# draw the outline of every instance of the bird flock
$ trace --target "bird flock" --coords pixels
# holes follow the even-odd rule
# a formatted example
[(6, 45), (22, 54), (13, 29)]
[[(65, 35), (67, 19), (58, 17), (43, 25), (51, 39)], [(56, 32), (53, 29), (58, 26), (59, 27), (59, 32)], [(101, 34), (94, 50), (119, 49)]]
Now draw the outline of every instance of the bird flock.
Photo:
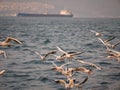
[[(61, 75), (66, 78), (62, 79), (64, 78), (59, 79), (55, 79), (56, 84), (59, 84), (63, 86), (67, 90), (69, 90), (73, 88), (80, 89), (82, 89), (82, 86), (88, 81), (90, 74), (91, 76), (94, 72), (94, 69), (95, 69), (99, 70), (103, 70), (101, 69), (103, 68), (93, 63), (89, 62), (88, 62), (84, 60), (79, 59), (78, 57), (87, 52), (84, 51), (76, 52), (67, 51), (62, 48), (59, 46), (55, 46), (55, 50), (51, 50), (47, 52), (44, 54), (42, 54), (36, 51), (31, 48), (24, 49), (31, 52), (32, 52), (37, 55), (38, 55), (40, 60), (46, 62), (46, 63), (50, 63), (52, 65), (51, 70), (52, 71), (60, 74), (57, 75)], [(111, 59), (115, 58), (119, 63), (120, 61), (120, 52), (117, 50), (116, 49), (120, 43), (120, 41), (116, 42), (114, 43), (116, 44), (111, 44), (111, 41), (115, 39), (115, 37), (108, 38), (106, 41), (102, 36), (104, 35), (104, 34), (97, 32), (93, 30), (90, 30), (91, 32), (95, 34), (96, 38), (101, 42), (106, 49), (107, 50), (105, 50), (108, 56), (106, 57)], [(17, 44), (21, 44), (23, 43), (19, 40), (15, 38), (11, 37), (7, 37), (5, 41), (0, 42), (0, 46), (13, 46), (12, 41), (16, 42)], [(7, 56), (6, 51), (2, 50), (0, 50), (0, 55), (4, 55), (2, 56), (7, 59)], [(82, 64), (89, 65), (90, 67), (83, 66), (75, 66), (74, 63), (76, 62)], [(79, 76), (80, 76), (80, 74), (85, 76), (82, 76), (83, 80), (78, 81), (79, 79), (74, 77)], [(1, 70), (0, 72), (0, 76), (1, 76), (6, 72), (5, 70)], [(59, 65), (57, 65), (57, 62), (64, 62), (63, 64)], [(94, 67), (95, 68), (93, 69), (89, 68), (92, 67)], [(49, 59), (53, 58), (52, 61)], [(81, 74), (82, 73), (84, 74)]]
[[(93, 72), (93, 70), (89, 68), (81, 66), (73, 67), (71, 67), (71, 65), (73, 66), (73, 61), (76, 61), (78, 63), (86, 64), (96, 68), (96, 69), (101, 70), (101, 67), (96, 65), (97, 64), (95, 64), (81, 60), (76, 58), (78, 56), (84, 53), (83, 51), (79, 52), (72, 52), (63, 50), (61, 47), (58, 46), (57, 45), (55, 50), (49, 51), (46, 53), (42, 55), (42, 54), (36, 51), (29, 48), (30, 49), (25, 49), (27, 50), (34, 53), (39, 56), (39, 57), (41, 61), (45, 61), (46, 63), (50, 63), (54, 66), (50, 68), (52, 69), (51, 70), (59, 73), (59, 74), (64, 76), (66, 78), (64, 79), (59, 79), (57, 80), (56, 78), (55, 82), (59, 84), (61, 84), (66, 88), (64, 89), (68, 90), (72, 88), (82, 88), (82, 85), (88, 80), (88, 76), (92, 74)], [(86, 76), (83, 80), (83, 81), (79, 82), (81, 81), (77, 81), (77, 78), (73, 78), (75, 77), (78, 72), (79, 74), (79, 72), (87, 74), (86, 75)], [(55, 63), (57, 62), (64, 62), (64, 63), (60, 65), (60, 66)], [(50, 56), (54, 57), (53, 61), (48, 61), (50, 60)], [(58, 54), (59, 52), (59, 56)]]
[[(15, 38), (9, 37), (8, 36), (5, 40), (0, 42), (0, 46), (2, 47), (3, 46), (8, 46), (9, 47), (15, 45), (11, 43), (13, 41), (19, 44), (22, 44), (22, 42)], [(0, 50), (0, 55), (4, 55), (2, 56), (7, 59), (7, 55), (6, 51), (2, 50)], [(5, 72), (5, 70), (1, 70), (0, 72), (0, 76), (4, 74)]]

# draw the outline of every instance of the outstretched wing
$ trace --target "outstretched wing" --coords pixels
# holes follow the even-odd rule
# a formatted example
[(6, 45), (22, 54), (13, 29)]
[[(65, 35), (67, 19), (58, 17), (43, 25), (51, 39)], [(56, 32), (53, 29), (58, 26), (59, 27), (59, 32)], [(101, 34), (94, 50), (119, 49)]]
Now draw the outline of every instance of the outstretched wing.
[(99, 33), (93, 30), (89, 30), (94, 33)]
[(104, 42), (105, 41), (100, 38), (98, 38), (103, 44), (104, 46), (105, 44), (106, 48), (108, 48), (107, 44)]
[(85, 52), (77, 52), (73, 53), (70, 55), (74, 55), (72, 56), (77, 55), (84, 53)]
[(88, 75), (82, 82), (75, 84), (75, 87), (79, 87), (83, 84), (86, 83), (87, 79), (88, 81)]
[(4, 54), (4, 58), (7, 58), (7, 55), (5, 51), (4, 52), (3, 56)]
[(76, 70), (74, 71), (79, 71), (90, 74), (92, 73), (92, 70), (90, 69), (88, 69), (84, 67), (79, 67), (74, 69)]
[(0, 75), (3, 75), (5, 71), (6, 70), (2, 70), (1, 72), (0, 70)]
[(116, 55), (120, 56), (120, 52), (109, 48), (106, 50), (110, 53), (116, 54)]
[(112, 36), (112, 37), (104, 41), (104, 42), (108, 42), (114, 39), (115, 37), (116, 36)]
[(40, 56), (41, 59), (44, 57), (38, 52), (34, 50), (30, 49), (25, 49), (35, 53), (36, 55)]
[(59, 67), (53, 62), (55, 61), (50, 61), (55, 67)]
[(118, 45), (120, 44), (120, 41), (116, 43), (113, 45), (113, 49), (114, 48)]
[(65, 54), (69, 54), (68, 53), (64, 51), (64, 50), (57, 46), (56, 46), (59, 51)]
[(65, 86), (66, 84), (65, 80), (55, 80), (56, 83), (60, 84)]
[(50, 51), (45, 54), (44, 57), (46, 57), (51, 54), (54, 54), (58, 51), (54, 50), (52, 51)]
[(7, 37), (5, 41), (7, 43), (11, 41), (14, 41), (19, 44), (22, 44), (22, 42), (21, 42), (17, 39), (11, 37)]
[(95, 33), (96, 36), (101, 36), (102, 34), (96, 31), (92, 30), (89, 30), (94, 33)]
[(98, 69), (99, 70), (100, 70), (102, 69), (98, 66), (92, 63), (83, 61), (84, 60), (76, 60), (81, 63), (90, 65)]

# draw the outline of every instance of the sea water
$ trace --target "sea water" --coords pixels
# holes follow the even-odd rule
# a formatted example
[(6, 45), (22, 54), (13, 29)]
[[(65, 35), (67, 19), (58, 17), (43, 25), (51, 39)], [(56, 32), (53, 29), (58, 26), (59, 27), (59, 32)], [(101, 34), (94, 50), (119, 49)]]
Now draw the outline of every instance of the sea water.
[[(74, 60), (74, 59), (69, 62), (73, 62), (67, 66), (73, 67), (77, 67), (84, 66), (93, 70), (93, 74), (89, 75), (79, 72), (75, 73), (74, 78), (79, 82), (83, 81), (86, 76), (89, 76), (88, 80), (82, 87), (83, 90), (120, 90), (120, 62), (119, 62), (115, 59), (106, 59), (107, 55), (105, 46), (98, 40), (94, 33), (90, 32), (90, 30), (95, 30), (95, 31), (103, 33), (102, 39), (107, 39), (113, 36), (117, 37), (110, 43), (116, 43), (114, 42), (120, 41), (120, 19), (118, 18), (52, 18), (18, 17), (0, 17), (0, 41), (4, 41), (8, 36), (16, 38), (22, 42), (22, 45), (13, 43), (16, 45), (9, 47), (5, 47), (1, 46), (0, 49), (6, 51), (8, 57), (9, 58), (5, 59), (1, 56), (0, 57), (0, 70), (1, 70), (5, 69), (6, 71), (3, 76), (0, 76), (0, 90), (65, 90), (63, 86), (59, 84), (55, 83), (55, 80), (61, 79), (66, 80), (66, 77), (61, 74), (56, 72), (50, 69), (54, 66), (50, 62), (42, 61), (40, 60), (39, 56), (34, 53), (26, 49), (31, 49), (37, 51), (42, 54), (43, 54), (50, 50), (57, 50), (56, 46), (60, 47), (66, 51), (75, 51), (79, 52), (83, 51), (86, 52), (82, 54), (75, 57), (78, 59), (90, 62), (102, 67), (102, 70), (98, 70), (95, 68), (91, 67), (87, 65), (81, 64)], [(59, 66), (65, 62), (56, 61), (54, 57), (51, 56), (46, 59), (49, 61), (53, 61)], [(116, 50), (120, 51), (120, 45), (116, 46)], [(59, 52), (58, 50), (59, 54), (62, 54)]]

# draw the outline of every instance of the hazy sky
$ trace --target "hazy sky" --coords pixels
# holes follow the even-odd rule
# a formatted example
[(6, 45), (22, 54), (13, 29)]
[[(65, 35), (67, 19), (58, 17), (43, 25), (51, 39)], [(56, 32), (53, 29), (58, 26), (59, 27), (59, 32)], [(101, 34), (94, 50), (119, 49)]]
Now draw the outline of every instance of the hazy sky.
[(74, 15), (74, 17), (120, 17), (120, 0), (0, 0), (0, 15), (12, 15), (19, 12), (23, 12), (38, 13), (42, 13), (46, 12), (51, 13), (60, 13), (58, 12), (62, 9), (67, 9), (71, 11)]

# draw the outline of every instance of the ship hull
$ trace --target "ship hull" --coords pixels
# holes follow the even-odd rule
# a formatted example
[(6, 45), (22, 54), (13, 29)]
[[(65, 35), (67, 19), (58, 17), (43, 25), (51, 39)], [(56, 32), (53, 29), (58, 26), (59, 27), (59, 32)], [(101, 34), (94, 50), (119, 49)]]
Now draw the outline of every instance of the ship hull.
[(22, 17), (73, 17), (73, 15), (72, 14), (68, 15), (55, 14), (35, 14), (23, 13), (18, 13), (17, 16)]

